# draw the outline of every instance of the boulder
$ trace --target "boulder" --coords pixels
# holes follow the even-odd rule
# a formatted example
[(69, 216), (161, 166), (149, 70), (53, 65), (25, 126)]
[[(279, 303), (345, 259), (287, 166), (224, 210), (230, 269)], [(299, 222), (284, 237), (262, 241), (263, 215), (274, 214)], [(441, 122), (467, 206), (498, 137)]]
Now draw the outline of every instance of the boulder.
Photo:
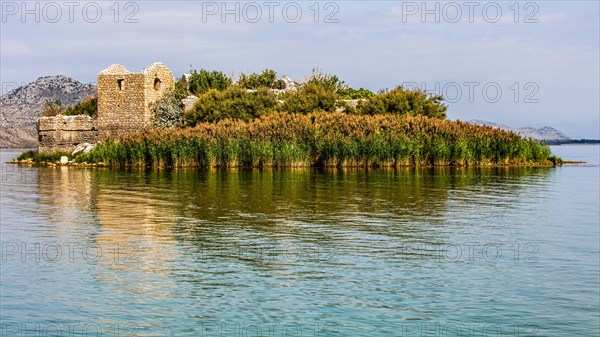
[(88, 143), (82, 143), (78, 145), (77, 145), (73, 151), (72, 154), (72, 156), (76, 156), (76, 155), (81, 153), (84, 154), (90, 152), (95, 146), (95, 145)]
[(183, 99), (182, 98), (183, 110), (186, 112), (192, 109), (198, 99), (199, 98), (193, 95), (191, 95), (187, 97)]
[(284, 91), (296, 90), (296, 83), (288, 77), (286, 76), (284, 76), (278, 79), (278, 82), (279, 80), (280, 89)]

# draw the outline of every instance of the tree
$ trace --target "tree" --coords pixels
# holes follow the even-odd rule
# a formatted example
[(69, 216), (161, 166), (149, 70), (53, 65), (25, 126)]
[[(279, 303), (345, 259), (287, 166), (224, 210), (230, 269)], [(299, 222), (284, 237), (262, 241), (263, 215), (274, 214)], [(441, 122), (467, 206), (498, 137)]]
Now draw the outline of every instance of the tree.
[(98, 108), (97, 107), (98, 99), (96, 95), (75, 105), (66, 109), (66, 111), (64, 111), (64, 115), (86, 115), (92, 117), (96, 117)]
[(198, 72), (195, 69), (192, 73), (189, 80), (189, 91), (195, 95), (204, 93), (211, 89), (222, 91), (228, 87), (232, 85), (232, 80), (223, 73), (219, 71), (210, 71), (203, 69)]
[(261, 74), (253, 73), (249, 75), (243, 74), (240, 77), (237, 83), (241, 88), (251, 89), (266, 88), (275, 89), (279, 89), (279, 84), (277, 80), (277, 75), (275, 71), (270, 69), (265, 69)]
[(183, 110), (181, 106), (181, 99), (177, 97), (177, 94), (175, 90), (171, 90), (167, 92), (150, 106), (152, 114), (152, 122), (155, 127), (163, 129), (167, 129), (180, 126), (183, 124)]
[(350, 88), (352, 87), (346, 87), (348, 88), (343, 88), (337, 91), (341, 99), (351, 99), (353, 100), (358, 99), (366, 99), (374, 96), (375, 94), (371, 91), (367, 89), (362, 88), (358, 89)]
[(212, 89), (205, 93), (198, 96), (198, 99), (193, 109), (185, 113), (185, 122), (187, 126), (193, 126), (202, 122), (215, 122), (225, 118), (234, 118), (249, 121), (268, 113), (274, 110), (278, 103), (275, 95), (266, 88), (261, 88), (255, 91), (250, 91), (236, 86), (232, 86), (223, 91), (219, 91)]
[(58, 115), (63, 113), (65, 109), (60, 99), (57, 99), (54, 101), (47, 99), (44, 104), (44, 107), (42, 111), (42, 115), (48, 117), (50, 117)]
[(332, 112), (336, 110), (336, 102), (339, 98), (338, 91), (346, 86), (336, 75), (323, 74), (317, 70), (313, 70), (313, 72), (307, 81), (301, 85), (299, 89), (295, 91), (287, 93), (284, 98), (283, 110), (292, 113), (302, 113), (304, 114), (312, 112)]
[(187, 97), (191, 94), (188, 90), (188, 85), (180, 80), (177, 80), (174, 85), (174, 93), (177, 98), (181, 100)]
[(423, 115), (436, 118), (445, 119), (447, 107), (443, 102), (443, 96), (439, 95), (431, 95), (419, 89), (408, 90), (400, 86), (390, 91), (384, 90), (380, 92), (366, 101), (359, 104), (356, 110), (358, 114), (372, 115), (381, 114), (394, 114), (401, 115), (405, 114), (414, 115)]

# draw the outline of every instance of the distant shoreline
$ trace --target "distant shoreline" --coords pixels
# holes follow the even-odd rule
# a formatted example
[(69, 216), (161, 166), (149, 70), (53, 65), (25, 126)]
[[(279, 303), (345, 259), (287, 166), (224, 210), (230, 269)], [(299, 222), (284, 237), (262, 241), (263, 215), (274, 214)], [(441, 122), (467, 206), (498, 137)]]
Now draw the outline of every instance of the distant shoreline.
[(547, 145), (557, 146), (560, 145), (595, 145), (600, 144), (600, 140), (598, 139), (580, 139), (578, 140), (552, 140), (540, 141), (543, 143)]

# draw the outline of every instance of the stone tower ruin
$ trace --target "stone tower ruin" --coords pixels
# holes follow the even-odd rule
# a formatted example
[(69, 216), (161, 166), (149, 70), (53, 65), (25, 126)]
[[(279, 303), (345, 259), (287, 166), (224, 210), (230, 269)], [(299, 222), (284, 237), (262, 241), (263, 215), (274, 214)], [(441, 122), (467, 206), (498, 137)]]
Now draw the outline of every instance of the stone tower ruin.
[(99, 73), (98, 78), (98, 104), (97, 123), (100, 139), (112, 136), (119, 136), (138, 131), (150, 126), (151, 120), (150, 104), (154, 102), (168, 90), (174, 88), (174, 78), (172, 73), (163, 63), (155, 63), (137, 73), (128, 71), (124, 66), (113, 64)]

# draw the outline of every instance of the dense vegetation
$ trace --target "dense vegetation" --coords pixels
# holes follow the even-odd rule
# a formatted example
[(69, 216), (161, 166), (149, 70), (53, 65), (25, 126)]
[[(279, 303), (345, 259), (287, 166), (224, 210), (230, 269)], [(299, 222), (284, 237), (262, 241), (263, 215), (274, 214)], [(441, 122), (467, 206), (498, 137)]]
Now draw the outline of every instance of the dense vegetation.
[(277, 78), (277, 75), (275, 71), (270, 69), (266, 69), (260, 74), (255, 73), (247, 75), (246, 74), (242, 74), (237, 82), (237, 86), (246, 89), (257, 89), (262, 88), (277, 89), (281, 88), (280, 84)]
[(367, 100), (361, 102), (356, 109), (356, 113), (369, 115), (386, 114), (396, 114), (401, 115), (405, 114), (414, 115), (423, 115), (431, 117), (445, 119), (447, 107), (443, 103), (443, 97), (439, 95), (428, 95), (419, 90), (407, 90), (400, 86), (390, 91), (384, 90), (377, 95), (372, 96)]
[[(396, 88), (375, 93), (368, 90), (351, 88), (337, 77), (314, 70), (305, 82), (300, 84), (278, 79), (276, 72), (268, 69), (256, 74), (243, 75), (235, 82), (221, 72), (204, 70), (192, 72), (187, 82), (177, 81), (174, 88), (151, 106), (154, 128), (130, 135), (101, 142), (91, 152), (77, 156), (77, 162), (102, 162), (111, 166), (208, 167), (238, 167), (351, 166), (374, 167), (457, 165), (520, 165), (561, 163), (557, 158), (552, 157), (548, 146), (506, 131), (446, 119), (446, 107), (441, 96), (428, 94), (417, 89)], [(70, 109), (63, 109), (59, 102), (48, 102), (48, 112), (59, 110), (89, 113), (96, 110), (96, 99), (81, 103)], [(183, 112), (182, 99), (193, 94), (198, 98), (193, 108)]]
[(261, 88), (254, 91), (249, 91), (236, 86), (232, 86), (222, 91), (212, 89), (203, 94), (198, 95), (198, 99), (193, 110), (186, 113), (184, 117), (186, 126), (194, 126), (199, 123), (204, 122), (215, 122), (227, 118), (233, 118), (248, 121), (266, 114), (274, 110), (278, 104), (276, 96), (266, 88)]
[(60, 99), (58, 99), (53, 101), (51, 100), (47, 100), (44, 102), (44, 106), (42, 110), (42, 116), (46, 117), (50, 117), (58, 115), (63, 113), (65, 109)]
[(549, 148), (545, 145), (502, 130), (423, 116), (373, 115), (350, 115), (338, 112), (300, 114), (278, 113), (262, 117), (250, 122), (232, 119), (224, 119), (214, 123), (201, 123), (193, 128), (165, 130), (148, 130), (135, 134), (103, 142), (90, 152), (75, 158), (79, 162), (102, 162), (111, 166), (210, 167), (255, 167), (268, 166), (281, 167), (304, 166), (356, 166), (461, 165), (508, 165), (551, 164)]
[(339, 88), (338, 93), (340, 98), (343, 99), (349, 100), (362, 99), (367, 99), (373, 97), (375, 94), (371, 91), (367, 89), (362, 88), (356, 89), (349, 87), (344, 87), (340, 89)]
[[(259, 74), (242, 75), (236, 84), (230, 83), (225, 87), (211, 88), (195, 95), (200, 97), (194, 108), (186, 112), (184, 118), (186, 126), (191, 127), (203, 122), (215, 122), (225, 118), (232, 118), (247, 121), (275, 112), (281, 112), (307, 114), (314, 112), (323, 112), (328, 113), (339, 111), (350, 114), (371, 115), (381, 114), (412, 115), (420, 114), (438, 118), (445, 118), (446, 107), (441, 96), (429, 95), (419, 90), (407, 90), (401, 87), (388, 91), (381, 91), (377, 94), (365, 89), (354, 89), (348, 86), (335, 75), (323, 74), (316, 69), (304, 83), (297, 85), (297, 89), (278, 92), (270, 90), (281, 86), (274, 71), (268, 69)], [(193, 73), (214, 79), (205, 82), (218, 82), (223, 73), (203, 71)], [(351, 105), (347, 100), (358, 100)]]
[(27, 151), (20, 154), (17, 158), (17, 160), (30, 160), (35, 163), (48, 162), (55, 162), (59, 161), (62, 156), (66, 156), (70, 159), (73, 159), (70, 153), (63, 152), (59, 152), (47, 153), (35, 151)]
[(85, 115), (89, 116), (93, 118), (97, 116), (97, 109), (98, 99), (96, 95), (83, 101), (73, 106), (69, 107), (65, 107), (60, 100), (53, 101), (47, 100), (44, 105), (42, 112), (42, 116), (50, 117), (55, 116), (60, 114), (69, 116), (78, 115)]
[(94, 96), (75, 105), (75, 106), (67, 108), (63, 115), (87, 115), (94, 118), (97, 114), (98, 106), (98, 100), (97, 96)]
[(210, 71), (203, 69), (199, 71), (194, 70), (191, 74), (189, 81), (188, 88), (191, 93), (195, 95), (204, 93), (211, 89), (218, 90), (224, 90), (231, 85), (232, 85), (233, 81), (229, 77), (223, 73), (219, 71)]
[(336, 111), (337, 104), (339, 97), (338, 91), (345, 85), (340, 81), (337, 76), (322, 74), (317, 71), (313, 71), (313, 73), (306, 82), (299, 86), (297, 90), (286, 93), (283, 97), (284, 102), (280, 110), (291, 113), (300, 113), (304, 114), (314, 112), (331, 112)]

